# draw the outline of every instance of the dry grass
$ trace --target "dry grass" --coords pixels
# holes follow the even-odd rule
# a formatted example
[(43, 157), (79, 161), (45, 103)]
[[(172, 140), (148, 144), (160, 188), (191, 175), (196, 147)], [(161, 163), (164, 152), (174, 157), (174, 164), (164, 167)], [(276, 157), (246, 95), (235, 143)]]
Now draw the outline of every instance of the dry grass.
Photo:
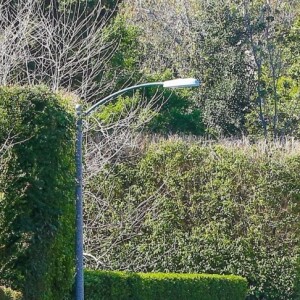
[(284, 158), (288, 156), (300, 155), (300, 141), (294, 138), (285, 138), (284, 140), (270, 141), (262, 140), (264, 139), (253, 141), (246, 137), (240, 139), (228, 138), (222, 138), (218, 140), (206, 139), (207, 138), (185, 135), (172, 135), (168, 136), (152, 135), (142, 135), (133, 146), (132, 149), (136, 154), (142, 153), (151, 146), (166, 142), (179, 142), (192, 145), (197, 145), (203, 147), (214, 147), (217, 145), (223, 146), (229, 149), (241, 151), (252, 157), (261, 157), (262, 155), (280, 157)]

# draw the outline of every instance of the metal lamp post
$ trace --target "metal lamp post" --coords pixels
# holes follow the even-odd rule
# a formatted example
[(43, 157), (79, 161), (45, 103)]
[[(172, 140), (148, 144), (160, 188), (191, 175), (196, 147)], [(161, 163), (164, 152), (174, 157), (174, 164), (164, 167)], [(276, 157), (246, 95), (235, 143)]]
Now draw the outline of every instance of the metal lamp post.
[(75, 300), (84, 300), (84, 276), (83, 272), (84, 268), (83, 263), (83, 186), (82, 163), (82, 138), (83, 134), (82, 132), (83, 118), (91, 114), (100, 106), (110, 101), (116, 97), (128, 91), (140, 88), (156, 86), (161, 86), (165, 88), (184, 88), (197, 87), (201, 84), (197, 79), (192, 78), (178, 79), (161, 82), (154, 82), (136, 85), (120, 90), (102, 99), (85, 111), (83, 113), (81, 105), (76, 105), (76, 142), (75, 149), (76, 171), (76, 246), (76, 266), (75, 289)]

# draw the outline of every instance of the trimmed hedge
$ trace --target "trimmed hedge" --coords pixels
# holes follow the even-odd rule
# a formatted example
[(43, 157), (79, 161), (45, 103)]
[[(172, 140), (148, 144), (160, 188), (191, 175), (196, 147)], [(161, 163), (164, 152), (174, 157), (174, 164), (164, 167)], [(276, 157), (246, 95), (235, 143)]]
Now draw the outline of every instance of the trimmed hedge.
[(14, 137), (15, 144), (11, 150), (4, 180), (0, 181), (0, 192), (2, 196), (0, 202), (0, 283), (22, 292), (25, 299), (35, 300), (52, 299), (61, 300), (68, 296), (73, 281), (74, 261), (74, 225), (75, 221), (74, 200), (74, 112), (69, 109), (69, 99), (51, 92), (47, 89), (42, 87), (31, 88), (27, 87), (0, 87), (0, 142), (9, 135)]
[(116, 272), (94, 271), (85, 271), (85, 300), (125, 300), (129, 299), (142, 300), (217, 300), (244, 300), (247, 292), (247, 281), (243, 278), (238, 276), (230, 275), (189, 274), (161, 273), (138, 273)]

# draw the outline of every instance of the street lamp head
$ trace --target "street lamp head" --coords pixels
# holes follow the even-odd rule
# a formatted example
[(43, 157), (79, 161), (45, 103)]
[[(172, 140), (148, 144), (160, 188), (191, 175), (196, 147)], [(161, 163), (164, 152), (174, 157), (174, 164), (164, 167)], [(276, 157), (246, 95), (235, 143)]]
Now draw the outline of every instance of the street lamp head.
[(200, 85), (200, 81), (194, 78), (186, 78), (184, 79), (178, 79), (166, 81), (163, 82), (163, 87), (166, 88), (184, 88), (197, 87)]

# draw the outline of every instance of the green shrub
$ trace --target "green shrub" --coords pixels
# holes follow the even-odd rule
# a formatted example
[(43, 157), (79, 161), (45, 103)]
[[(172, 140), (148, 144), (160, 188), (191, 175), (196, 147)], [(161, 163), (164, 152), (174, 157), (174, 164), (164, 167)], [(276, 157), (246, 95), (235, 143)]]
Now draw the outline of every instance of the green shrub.
[(195, 300), (240, 300), (244, 300), (247, 292), (247, 281), (241, 277), (231, 275), (225, 276), (217, 275), (195, 274), (147, 273), (102, 272), (104, 271), (85, 271), (85, 299), (90, 300), (100, 300), (104, 299), (111, 300), (131, 299), (142, 300)]
[[(299, 151), (284, 151), (267, 145), (250, 147), (218, 145), (204, 145), (179, 141), (168, 141), (154, 144), (138, 157), (111, 165), (101, 174), (89, 182), (89, 191), (98, 195), (97, 203), (91, 197), (86, 199), (86, 212), (90, 220), (97, 219), (98, 230), (87, 230), (89, 238), (93, 242), (87, 250), (96, 257), (100, 257), (106, 268), (139, 272), (166, 272), (236, 274), (247, 278), (250, 288), (249, 295), (254, 299), (298, 299), (296, 291), (299, 280), (297, 261), (299, 252), (300, 158)], [(94, 209), (99, 207), (99, 201), (107, 204), (101, 215)]]
[(69, 108), (69, 99), (60, 95), (53, 93), (42, 87), (33, 88), (21, 87), (1, 87), (0, 92), (0, 142), (8, 135), (13, 136), (15, 144), (11, 150), (8, 164), (4, 180), (0, 182), (0, 192), (2, 196), (0, 203), (0, 259), (1, 283), (21, 291), (26, 299), (34, 300), (51, 299), (63, 299), (68, 294), (72, 282), (74, 263), (74, 171), (74, 122), (73, 113)]
[(22, 294), (19, 292), (12, 290), (12, 289), (1, 286), (0, 287), (0, 300), (22, 300)]

